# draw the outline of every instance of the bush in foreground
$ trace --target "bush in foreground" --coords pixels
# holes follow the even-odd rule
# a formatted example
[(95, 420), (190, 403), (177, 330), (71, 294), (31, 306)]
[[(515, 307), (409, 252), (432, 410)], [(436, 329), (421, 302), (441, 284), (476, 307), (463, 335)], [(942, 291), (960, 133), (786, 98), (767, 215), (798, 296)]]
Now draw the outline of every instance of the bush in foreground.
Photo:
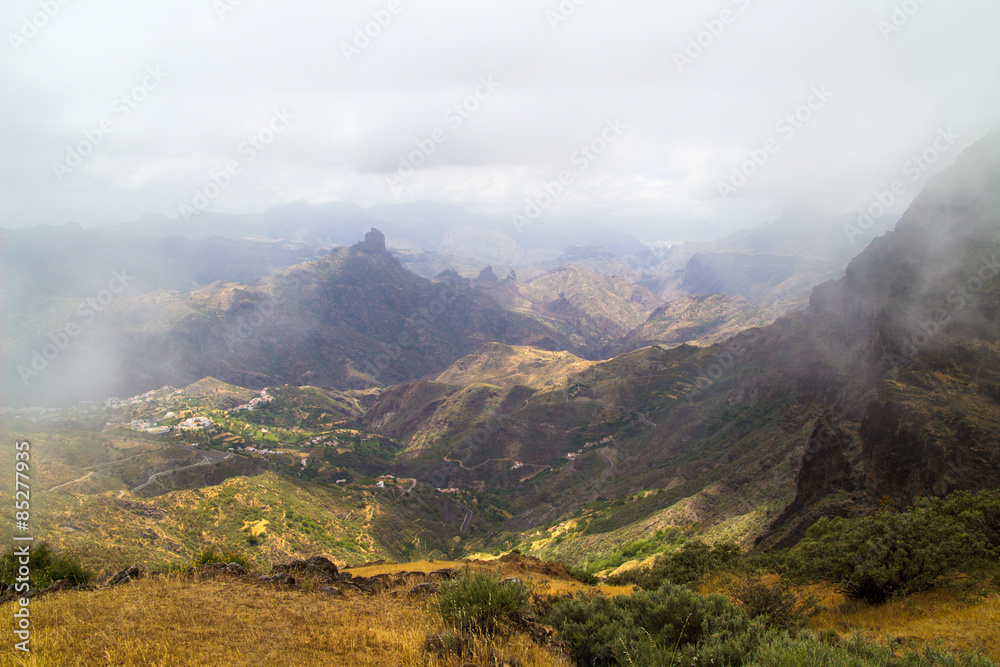
[(815, 596), (799, 597), (793, 588), (785, 580), (780, 580), (773, 584), (769, 584), (756, 577), (735, 581), (729, 585), (726, 592), (750, 618), (760, 619), (770, 628), (782, 630), (794, 630), (804, 626), (808, 617), (818, 611), (818, 602)]
[[(666, 585), (655, 591), (642, 591), (630, 596), (579, 595), (574, 599), (558, 601), (546, 615), (546, 621), (557, 627), (561, 638), (570, 642), (579, 665), (590, 667), (685, 667), (699, 665), (763, 667), (941, 667), (997, 667), (991, 659), (973, 653), (954, 654), (928, 646), (900, 651), (857, 635), (842, 642), (828, 641), (810, 632), (800, 630), (794, 634), (764, 625), (765, 614), (754, 620), (726, 599), (718, 595), (700, 596), (683, 586)], [(774, 607), (772, 593), (765, 593), (763, 608)], [(788, 598), (778, 589), (778, 601), (783, 604)]]
[[(30, 549), (28, 567), (30, 568), (29, 587), (44, 588), (55, 581), (64, 580), (75, 586), (90, 583), (94, 575), (69, 554), (61, 554), (53, 552), (46, 542), (42, 542)], [(14, 546), (0, 557), (0, 581), (10, 584), (15, 583), (21, 557), (15, 553)]]
[(956, 654), (926, 646), (922, 649), (910, 649), (897, 656), (889, 646), (868, 640), (858, 634), (838, 645), (827, 643), (811, 633), (805, 632), (793, 637), (783, 633), (766, 638), (755, 650), (751, 661), (745, 664), (754, 667), (813, 667), (820, 664), (826, 667), (997, 667), (995, 662), (983, 656), (968, 652)]
[(1000, 534), (1000, 494), (984, 492), (977, 494), (957, 493), (946, 499), (921, 499), (914, 506), (903, 512), (884, 510), (870, 516), (852, 519), (822, 518), (808, 530), (805, 538), (789, 552), (789, 561), (802, 577), (833, 581), (845, 596), (879, 605), (895, 595), (904, 595), (928, 589), (943, 580), (984, 567), (997, 557)]
[(631, 664), (648, 666), (702, 664), (741, 664), (741, 656), (751, 650), (764, 625), (752, 621), (724, 597), (717, 595), (702, 597), (682, 586), (665, 585), (656, 591), (639, 591), (630, 596), (605, 597), (582, 595), (555, 603), (545, 620), (560, 629), (560, 636), (571, 643), (579, 663), (593, 667)]
[(442, 584), (430, 607), (444, 620), (462, 631), (484, 635), (496, 634), (503, 626), (516, 623), (527, 609), (530, 593), (523, 584), (512, 582), (503, 583), (499, 575), (487, 572), (472, 572), (468, 569), (459, 576)]

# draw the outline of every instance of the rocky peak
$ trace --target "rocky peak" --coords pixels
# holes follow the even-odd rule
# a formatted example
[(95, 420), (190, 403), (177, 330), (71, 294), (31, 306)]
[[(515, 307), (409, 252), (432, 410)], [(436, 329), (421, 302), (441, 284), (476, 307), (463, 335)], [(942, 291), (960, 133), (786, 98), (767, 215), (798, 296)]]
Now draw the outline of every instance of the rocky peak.
[(365, 234), (365, 240), (352, 247), (356, 250), (370, 254), (388, 254), (386, 249), (385, 240), (385, 236), (379, 229), (373, 228)]
[(476, 280), (477, 283), (494, 283), (499, 281), (499, 277), (495, 273), (491, 265), (485, 267), (480, 273)]

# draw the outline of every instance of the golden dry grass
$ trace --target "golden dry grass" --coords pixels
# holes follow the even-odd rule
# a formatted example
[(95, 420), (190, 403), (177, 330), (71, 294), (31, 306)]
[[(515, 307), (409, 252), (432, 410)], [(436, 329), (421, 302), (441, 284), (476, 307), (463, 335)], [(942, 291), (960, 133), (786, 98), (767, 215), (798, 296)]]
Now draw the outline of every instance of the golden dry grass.
[[(834, 631), (844, 639), (859, 631), (867, 638), (878, 642), (899, 641), (919, 645), (938, 642), (947, 649), (981, 651), (1000, 663), (1000, 591), (980, 587), (976, 596), (970, 593), (959, 595), (944, 588), (933, 589), (877, 605), (847, 599), (830, 584), (813, 584), (793, 587), (799, 597), (813, 596), (818, 602), (819, 612), (809, 619), (808, 627), (818, 632)], [(695, 588), (700, 594), (718, 593), (729, 596), (728, 586), (735, 580), (730, 574), (704, 578)], [(781, 579), (776, 574), (760, 577), (764, 583), (773, 585)]]
[(532, 571), (531, 566), (523, 567), (513, 567), (494, 559), (481, 561), (428, 561), (370, 566), (350, 569), (351, 575), (370, 577), (379, 574), (396, 574), (407, 571), (428, 573), (437, 569), (450, 568), (461, 570), (467, 567), (492, 571), (500, 570), (504, 576), (516, 576), (524, 580), (526, 584), (550, 595), (574, 594), (579, 591), (599, 592), (609, 596), (620, 595), (630, 595), (633, 589), (629, 586), (613, 586), (607, 585), (589, 586), (576, 580), (550, 576), (538, 571)]
[(995, 590), (983, 597), (960, 597), (946, 589), (934, 589), (875, 606), (856, 601), (849, 601), (826, 586), (815, 586), (813, 593), (821, 598), (824, 610), (812, 619), (810, 626), (821, 631), (832, 630), (846, 637), (857, 629), (872, 640), (899, 639), (919, 643), (941, 641), (944, 646), (952, 649), (981, 651), (1000, 662), (1000, 595)]
[[(11, 654), (14, 638), (9, 622), (0, 626), (0, 664), (22, 666), (101, 666), (142, 667), (266, 665), (296, 667), (306, 665), (454, 667), (468, 661), (476, 662), (482, 655), (443, 659), (427, 656), (422, 647), (427, 634), (444, 629), (423, 602), (387, 594), (337, 599), (321, 593), (277, 589), (244, 581), (167, 577), (143, 580), (101, 591), (56, 593), (32, 601), (32, 654), (26, 659)], [(569, 661), (519, 635), (497, 642), (498, 654), (529, 667), (568, 667)]]

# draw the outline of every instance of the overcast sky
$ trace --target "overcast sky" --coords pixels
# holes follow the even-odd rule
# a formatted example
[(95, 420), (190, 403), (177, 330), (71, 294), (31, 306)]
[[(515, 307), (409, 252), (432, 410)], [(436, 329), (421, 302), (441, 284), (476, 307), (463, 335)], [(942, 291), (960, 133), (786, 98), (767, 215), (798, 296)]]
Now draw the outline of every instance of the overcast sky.
[[(1000, 2), (965, 0), (720, 0), (707, 2), (654, 0), (404, 0), (386, 1), (237, 0), (8, 0), (3, 3), (2, 225), (121, 223), (155, 211), (175, 218), (183, 206), (204, 206), (220, 212), (256, 212), (278, 203), (352, 201), (364, 206), (426, 199), (450, 202), (497, 215), (576, 215), (673, 224), (747, 226), (773, 219), (792, 206), (836, 214), (869, 206), (896, 179), (905, 184), (895, 207), (905, 205), (932, 172), (952, 162), (960, 150), (1000, 124)], [(935, 164), (906, 163), (925, 151)]]

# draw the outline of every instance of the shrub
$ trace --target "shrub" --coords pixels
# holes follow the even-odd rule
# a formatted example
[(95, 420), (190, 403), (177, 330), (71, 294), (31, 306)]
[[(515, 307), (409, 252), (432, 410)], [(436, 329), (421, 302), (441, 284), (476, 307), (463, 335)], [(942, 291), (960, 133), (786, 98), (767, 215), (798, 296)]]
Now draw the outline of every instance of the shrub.
[(526, 587), (518, 583), (502, 583), (499, 574), (484, 572), (472, 572), (466, 569), (461, 575), (442, 584), (430, 607), (446, 621), (462, 631), (486, 635), (497, 633), (503, 625), (516, 623), (526, 609), (530, 593)]
[(586, 570), (586, 569), (573, 566), (565, 566), (568, 574), (574, 579), (582, 583), (589, 585), (596, 585), (600, 582), (597, 577)]
[(687, 542), (674, 552), (657, 556), (652, 567), (648, 569), (637, 569), (607, 578), (609, 583), (619, 585), (635, 584), (646, 590), (655, 590), (664, 583), (679, 584), (689, 584), (695, 582), (708, 573), (716, 573), (735, 570), (742, 562), (742, 555), (738, 546), (732, 543), (720, 543), (710, 546), (698, 540)]
[(656, 591), (638, 592), (631, 597), (579, 596), (556, 604), (544, 618), (560, 630), (560, 636), (571, 643), (579, 664), (591, 667), (683, 667), (699, 665), (716, 665), (758, 667), (933, 667), (995, 667), (996, 663), (976, 653), (951, 653), (932, 646), (910, 647), (900, 651), (857, 635), (839, 643), (831, 643), (809, 631), (799, 631), (792, 636), (787, 631), (765, 628), (759, 619), (752, 619), (721, 596), (698, 596), (685, 587), (666, 585)]
[(768, 627), (784, 630), (793, 630), (803, 626), (808, 616), (817, 611), (817, 599), (813, 596), (799, 599), (790, 585), (782, 579), (771, 586), (756, 577), (731, 583), (727, 591), (735, 600), (738, 606), (751, 618), (760, 618)]
[(873, 515), (854, 519), (821, 519), (808, 530), (806, 536), (789, 554), (789, 562), (794, 564), (801, 576), (833, 581), (846, 596), (878, 605), (895, 595), (908, 594), (929, 588), (945, 578), (988, 565), (990, 557), (996, 558), (997, 548), (992, 545), (1000, 504), (994, 494), (957, 494), (948, 500), (922, 499), (907, 511), (899, 512), (884, 509)]
[[(65, 580), (75, 586), (89, 583), (95, 576), (70, 555), (54, 553), (44, 541), (30, 549), (28, 561), (30, 572), (28, 583), (30, 587), (45, 588), (54, 581)], [(16, 555), (13, 547), (0, 558), (0, 581), (10, 584), (14, 584), (20, 564), (20, 556)]]
[(210, 563), (236, 563), (250, 570), (254, 569), (253, 565), (250, 559), (240, 552), (231, 550), (221, 551), (216, 551), (215, 546), (210, 546), (195, 556), (191, 562), (191, 566), (198, 567)]
[(742, 657), (752, 650), (763, 627), (752, 621), (724, 597), (717, 595), (702, 597), (683, 586), (665, 585), (657, 590), (637, 592), (631, 596), (588, 596), (582, 593), (576, 597), (557, 602), (545, 616), (546, 621), (559, 629), (561, 637), (570, 642), (580, 663), (593, 666), (637, 664), (645, 666), (703, 664), (742, 664)]

